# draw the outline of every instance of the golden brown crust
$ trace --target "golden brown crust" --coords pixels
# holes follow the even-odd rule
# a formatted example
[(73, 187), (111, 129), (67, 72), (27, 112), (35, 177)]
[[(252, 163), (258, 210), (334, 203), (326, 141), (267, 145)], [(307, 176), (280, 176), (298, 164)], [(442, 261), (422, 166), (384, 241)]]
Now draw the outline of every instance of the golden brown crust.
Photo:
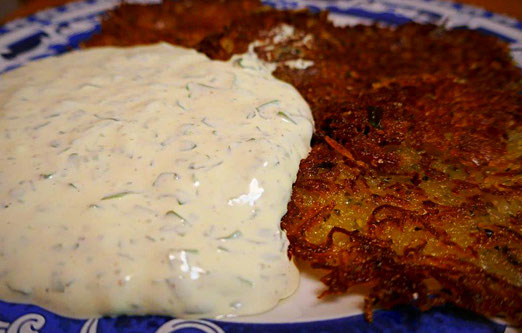
[[(437, 26), (409, 24), (394, 29), (371, 26), (367, 27), (337, 28), (328, 23), (325, 14), (277, 11), (261, 7), (255, 2), (238, 0), (226, 4), (201, 1), (185, 1), (165, 7), (125, 5), (113, 12), (102, 24), (103, 33), (88, 45), (134, 45), (164, 40), (177, 44), (194, 47), (216, 59), (227, 59), (233, 54), (245, 52), (253, 40), (258, 40), (255, 50), (262, 59), (277, 63), (276, 76), (294, 85), (310, 104), (316, 121), (316, 131), (310, 156), (302, 162), (288, 211), (282, 222), (290, 240), (290, 254), (329, 272), (321, 279), (328, 287), (327, 293), (343, 293), (360, 284), (367, 284), (372, 288), (366, 299), (365, 313), (370, 320), (372, 305), (391, 307), (398, 304), (413, 303), (423, 309), (448, 302), (489, 316), (502, 315), (517, 323), (522, 323), (522, 103), (520, 70), (513, 64), (506, 45), (496, 39), (468, 30), (448, 31)], [(286, 66), (285, 61), (296, 59), (313, 60), (313, 66), (303, 70)], [(277, 37), (284, 24), (296, 28), (291, 36)], [(187, 3), (205, 14), (177, 10)], [(210, 16), (222, 18), (207, 26), (199, 25)], [(248, 9), (239, 14), (231, 14), (242, 6)], [(168, 29), (158, 28), (157, 22), (163, 22)]]
[[(222, 33), (206, 38), (198, 48), (216, 58), (227, 59), (231, 54), (244, 52), (253, 39), (262, 41), (254, 50), (264, 59), (278, 63), (276, 76), (293, 84), (311, 105), (316, 121), (316, 135), (312, 152), (302, 164), (287, 213), (282, 222), (291, 242), (290, 253), (330, 272), (322, 280), (328, 287), (328, 293), (344, 292), (361, 283), (371, 284), (372, 288), (366, 302), (368, 311), (376, 303), (384, 307), (413, 302), (422, 309), (448, 302), (488, 315), (505, 315), (520, 324), (522, 311), (521, 178), (521, 117), (522, 105), (520, 71), (511, 62), (506, 45), (492, 38), (467, 30), (447, 31), (438, 27), (409, 24), (394, 30), (374, 27), (336, 28), (327, 23), (324, 15), (315, 16), (308, 13), (264, 12), (252, 15), (247, 22), (235, 22)], [(274, 43), (273, 34), (281, 24), (293, 25), (296, 29), (293, 37)], [(315, 65), (305, 71), (285, 66), (284, 62), (296, 58), (312, 60)]]
[(218, 32), (235, 20), (248, 15), (253, 11), (259, 9), (261, 5), (258, 0), (238, 0), (216, 1), (181, 0), (177, 1), (165, 1), (159, 4), (151, 5), (130, 4), (124, 3), (110, 12), (102, 21), (102, 33), (95, 35), (85, 44), (89, 47), (98, 46), (126, 46), (156, 43), (162, 41), (188, 47), (194, 47), (207, 35)]

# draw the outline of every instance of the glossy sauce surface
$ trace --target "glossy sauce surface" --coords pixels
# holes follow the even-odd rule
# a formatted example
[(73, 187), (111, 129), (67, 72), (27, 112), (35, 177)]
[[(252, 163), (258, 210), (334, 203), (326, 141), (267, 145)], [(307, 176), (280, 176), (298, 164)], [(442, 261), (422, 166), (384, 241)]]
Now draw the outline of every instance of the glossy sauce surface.
[(110, 314), (164, 314), (178, 316), (216, 317), (259, 313), (268, 310), (297, 289), (298, 271), (286, 255), (287, 240), (279, 225), (289, 199), (300, 161), (308, 153), (313, 124), (310, 108), (294, 88), (272, 77), (270, 69), (250, 54), (237, 56), (228, 62), (212, 61), (195, 51), (158, 43), (152, 46), (90, 49), (40, 61), (1, 75), (0, 85), (0, 298), (8, 301), (35, 303), (67, 316), (86, 317)]

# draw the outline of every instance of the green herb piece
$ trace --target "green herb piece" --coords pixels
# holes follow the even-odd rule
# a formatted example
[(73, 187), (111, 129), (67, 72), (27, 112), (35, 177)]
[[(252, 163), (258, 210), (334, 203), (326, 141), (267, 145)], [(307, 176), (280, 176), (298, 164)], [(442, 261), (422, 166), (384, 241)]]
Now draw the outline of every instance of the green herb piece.
[(109, 200), (114, 199), (121, 198), (127, 195), (132, 194), (134, 193), (129, 191), (125, 191), (123, 192), (118, 193), (111, 195), (106, 196), (100, 199), (103, 200)]
[(204, 88), (213, 89), (219, 89), (216, 87), (205, 84), (196, 82), (197, 83), (191, 82), (190, 82), (185, 85), (185, 88), (188, 92), (189, 93), (188, 96), (190, 99), (192, 96), (192, 90), (191, 85), (194, 85), (199, 86)]
[(50, 121), (46, 121), (48, 122), (45, 122), (41, 124), (34, 127), (32, 128), (35, 130), (37, 130), (46, 126), (50, 124)]
[(241, 231), (237, 230), (236, 231), (227, 236), (219, 238), (217, 239), (221, 240), (225, 240), (236, 239), (242, 236), (242, 235)]
[(189, 164), (188, 169), (192, 170), (196, 170), (201, 169), (206, 167), (206, 165), (198, 165), (193, 162)]
[[(259, 116), (264, 119), (271, 119), (268, 117), (270, 110), (267, 109), (269, 109), (275, 107), (277, 108), (277, 104), (280, 102), (277, 100), (273, 100), (262, 104), (255, 108)], [(268, 114), (264, 114), (267, 113), (269, 113)]]
[(286, 114), (284, 112), (280, 111), (277, 114), (277, 115), (290, 122), (296, 125), (298, 124), (291, 118)]
[(57, 117), (61, 115), (60, 113), (54, 113), (56, 114), (52, 114), (50, 115), (45, 117), (46, 119), (53, 118)]
[(206, 88), (214, 89), (218, 89), (218, 87), (213, 86), (201, 83), (195, 83), (196, 85)]
[(261, 111), (268, 106), (272, 105), (273, 104), (279, 103), (279, 100), (274, 100), (270, 101), (260, 105), (257, 107), (255, 108), (259, 111)]
[(51, 248), (52, 250), (57, 251), (61, 251), (63, 248), (63, 244), (61, 243), (60, 243), (53, 245)]
[(194, 150), (197, 146), (198, 145), (192, 142), (188, 142), (187, 144), (186, 142), (182, 148), (180, 148), (180, 151), (184, 151), (182, 152)]
[(6, 287), (12, 292), (20, 294), (24, 296), (28, 296), (31, 295), (31, 291), (28, 291), (16, 288), (11, 286), (10, 284), (6, 283), (5, 282)]
[(187, 253), (195, 254), (199, 254), (199, 250), (197, 249), (183, 249), (182, 251), (186, 252)]
[(101, 117), (96, 114), (94, 114), (94, 117), (100, 120), (109, 120), (118, 122), (121, 120), (116, 118), (110, 117)]
[(256, 116), (256, 112), (254, 111), (250, 111), (246, 118), (247, 119), (251, 119), (255, 117)]
[(170, 210), (164, 215), (168, 216), (173, 215), (180, 219), (180, 220), (185, 221), (187, 220), (184, 218), (183, 217), (173, 210)]
[(209, 123), (206, 117), (205, 117), (201, 119), (201, 123), (202, 123), (209, 127), (214, 128), (214, 126)]
[(258, 68), (251, 66), (249, 66), (245, 64), (245, 59), (243, 58), (239, 58), (236, 62), (239, 66), (240, 67), (246, 69), (250, 69), (255, 70)]
[(240, 282), (241, 280), (241, 282), (246, 284), (252, 287), (254, 286), (254, 283), (251, 281), (246, 279), (239, 276), (237, 277)]
[(189, 84), (188, 85), (187, 83), (185, 87), (188, 92), (188, 98), (191, 98), (192, 94), (191, 95), (191, 90)]
[(152, 184), (153, 187), (157, 186), (161, 180), (163, 178), (167, 176), (172, 176), (173, 179), (176, 180), (180, 179), (179, 175), (177, 173), (173, 172), (161, 172), (156, 178)]
[(44, 179), (52, 179), (55, 174), (56, 173), (50, 173), (48, 174), (40, 174), (40, 177)]
[(216, 247), (218, 248), (218, 250), (225, 252), (230, 252), (227, 248), (220, 246)]
[(178, 106), (182, 109), (186, 111), (187, 109), (186, 107), (182, 105), (180, 101), (178, 101), (180, 100), (176, 101), (176, 105)]

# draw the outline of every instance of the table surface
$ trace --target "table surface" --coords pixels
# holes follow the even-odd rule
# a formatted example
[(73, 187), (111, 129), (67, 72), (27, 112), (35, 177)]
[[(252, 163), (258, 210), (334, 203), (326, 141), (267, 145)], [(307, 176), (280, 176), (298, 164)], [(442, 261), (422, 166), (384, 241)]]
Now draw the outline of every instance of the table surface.
[[(484, 8), (490, 11), (504, 14), (522, 20), (522, 0), (453, 0), (453, 2), (457, 2), (469, 4)], [(15, 18), (27, 16), (45, 8), (49, 7), (62, 5), (68, 2), (75, 1), (73, 0), (25, 0), (22, 5), (2, 20), (5, 22)]]

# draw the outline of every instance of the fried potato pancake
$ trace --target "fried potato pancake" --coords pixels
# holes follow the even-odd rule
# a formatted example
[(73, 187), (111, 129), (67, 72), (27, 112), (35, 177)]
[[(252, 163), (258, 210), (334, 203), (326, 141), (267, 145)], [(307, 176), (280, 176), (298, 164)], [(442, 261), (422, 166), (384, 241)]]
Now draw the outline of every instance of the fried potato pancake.
[(306, 160), (302, 163), (288, 211), (282, 222), (291, 242), (290, 253), (330, 272), (321, 280), (329, 287), (328, 293), (344, 292), (361, 283), (368, 283), (372, 289), (365, 302), (368, 308), (377, 303), (384, 307), (412, 302), (422, 309), (448, 302), (487, 315), (504, 314), (519, 324), (522, 307), (522, 272), (520, 264), (522, 250), (521, 223), (520, 121), (516, 119), (520, 114), (521, 97), (516, 91), (497, 92), (457, 82), (452, 78), (424, 76), (390, 81), (383, 87), (370, 89), (331, 109), (323, 124), (321, 137)]
[(371, 308), (376, 305), (387, 308), (400, 304), (413, 304), (424, 310), (438, 304), (451, 303), (487, 316), (503, 316), (515, 323), (522, 324), (522, 79), (520, 71), (512, 61), (506, 44), (493, 37), (467, 30), (449, 30), (433, 25), (407, 24), (394, 29), (374, 26), (335, 27), (327, 19), (326, 13), (313, 14), (305, 11), (276, 11), (249, 0), (225, 2), (184, 1), (148, 6), (124, 5), (109, 14), (102, 24), (102, 32), (86, 45), (133, 45), (164, 41), (195, 48), (215, 59), (228, 59), (234, 54), (246, 52), (252, 42), (258, 56), (277, 65), (275, 76), (294, 85), (310, 104), (316, 121), (316, 131), (310, 155), (302, 162), (288, 210), (282, 222), (290, 241), (289, 255), (329, 272), (321, 279), (327, 287), (323, 294), (348, 293), (353, 286), (366, 285), (371, 287), (365, 303), (365, 315), (371, 321)]

